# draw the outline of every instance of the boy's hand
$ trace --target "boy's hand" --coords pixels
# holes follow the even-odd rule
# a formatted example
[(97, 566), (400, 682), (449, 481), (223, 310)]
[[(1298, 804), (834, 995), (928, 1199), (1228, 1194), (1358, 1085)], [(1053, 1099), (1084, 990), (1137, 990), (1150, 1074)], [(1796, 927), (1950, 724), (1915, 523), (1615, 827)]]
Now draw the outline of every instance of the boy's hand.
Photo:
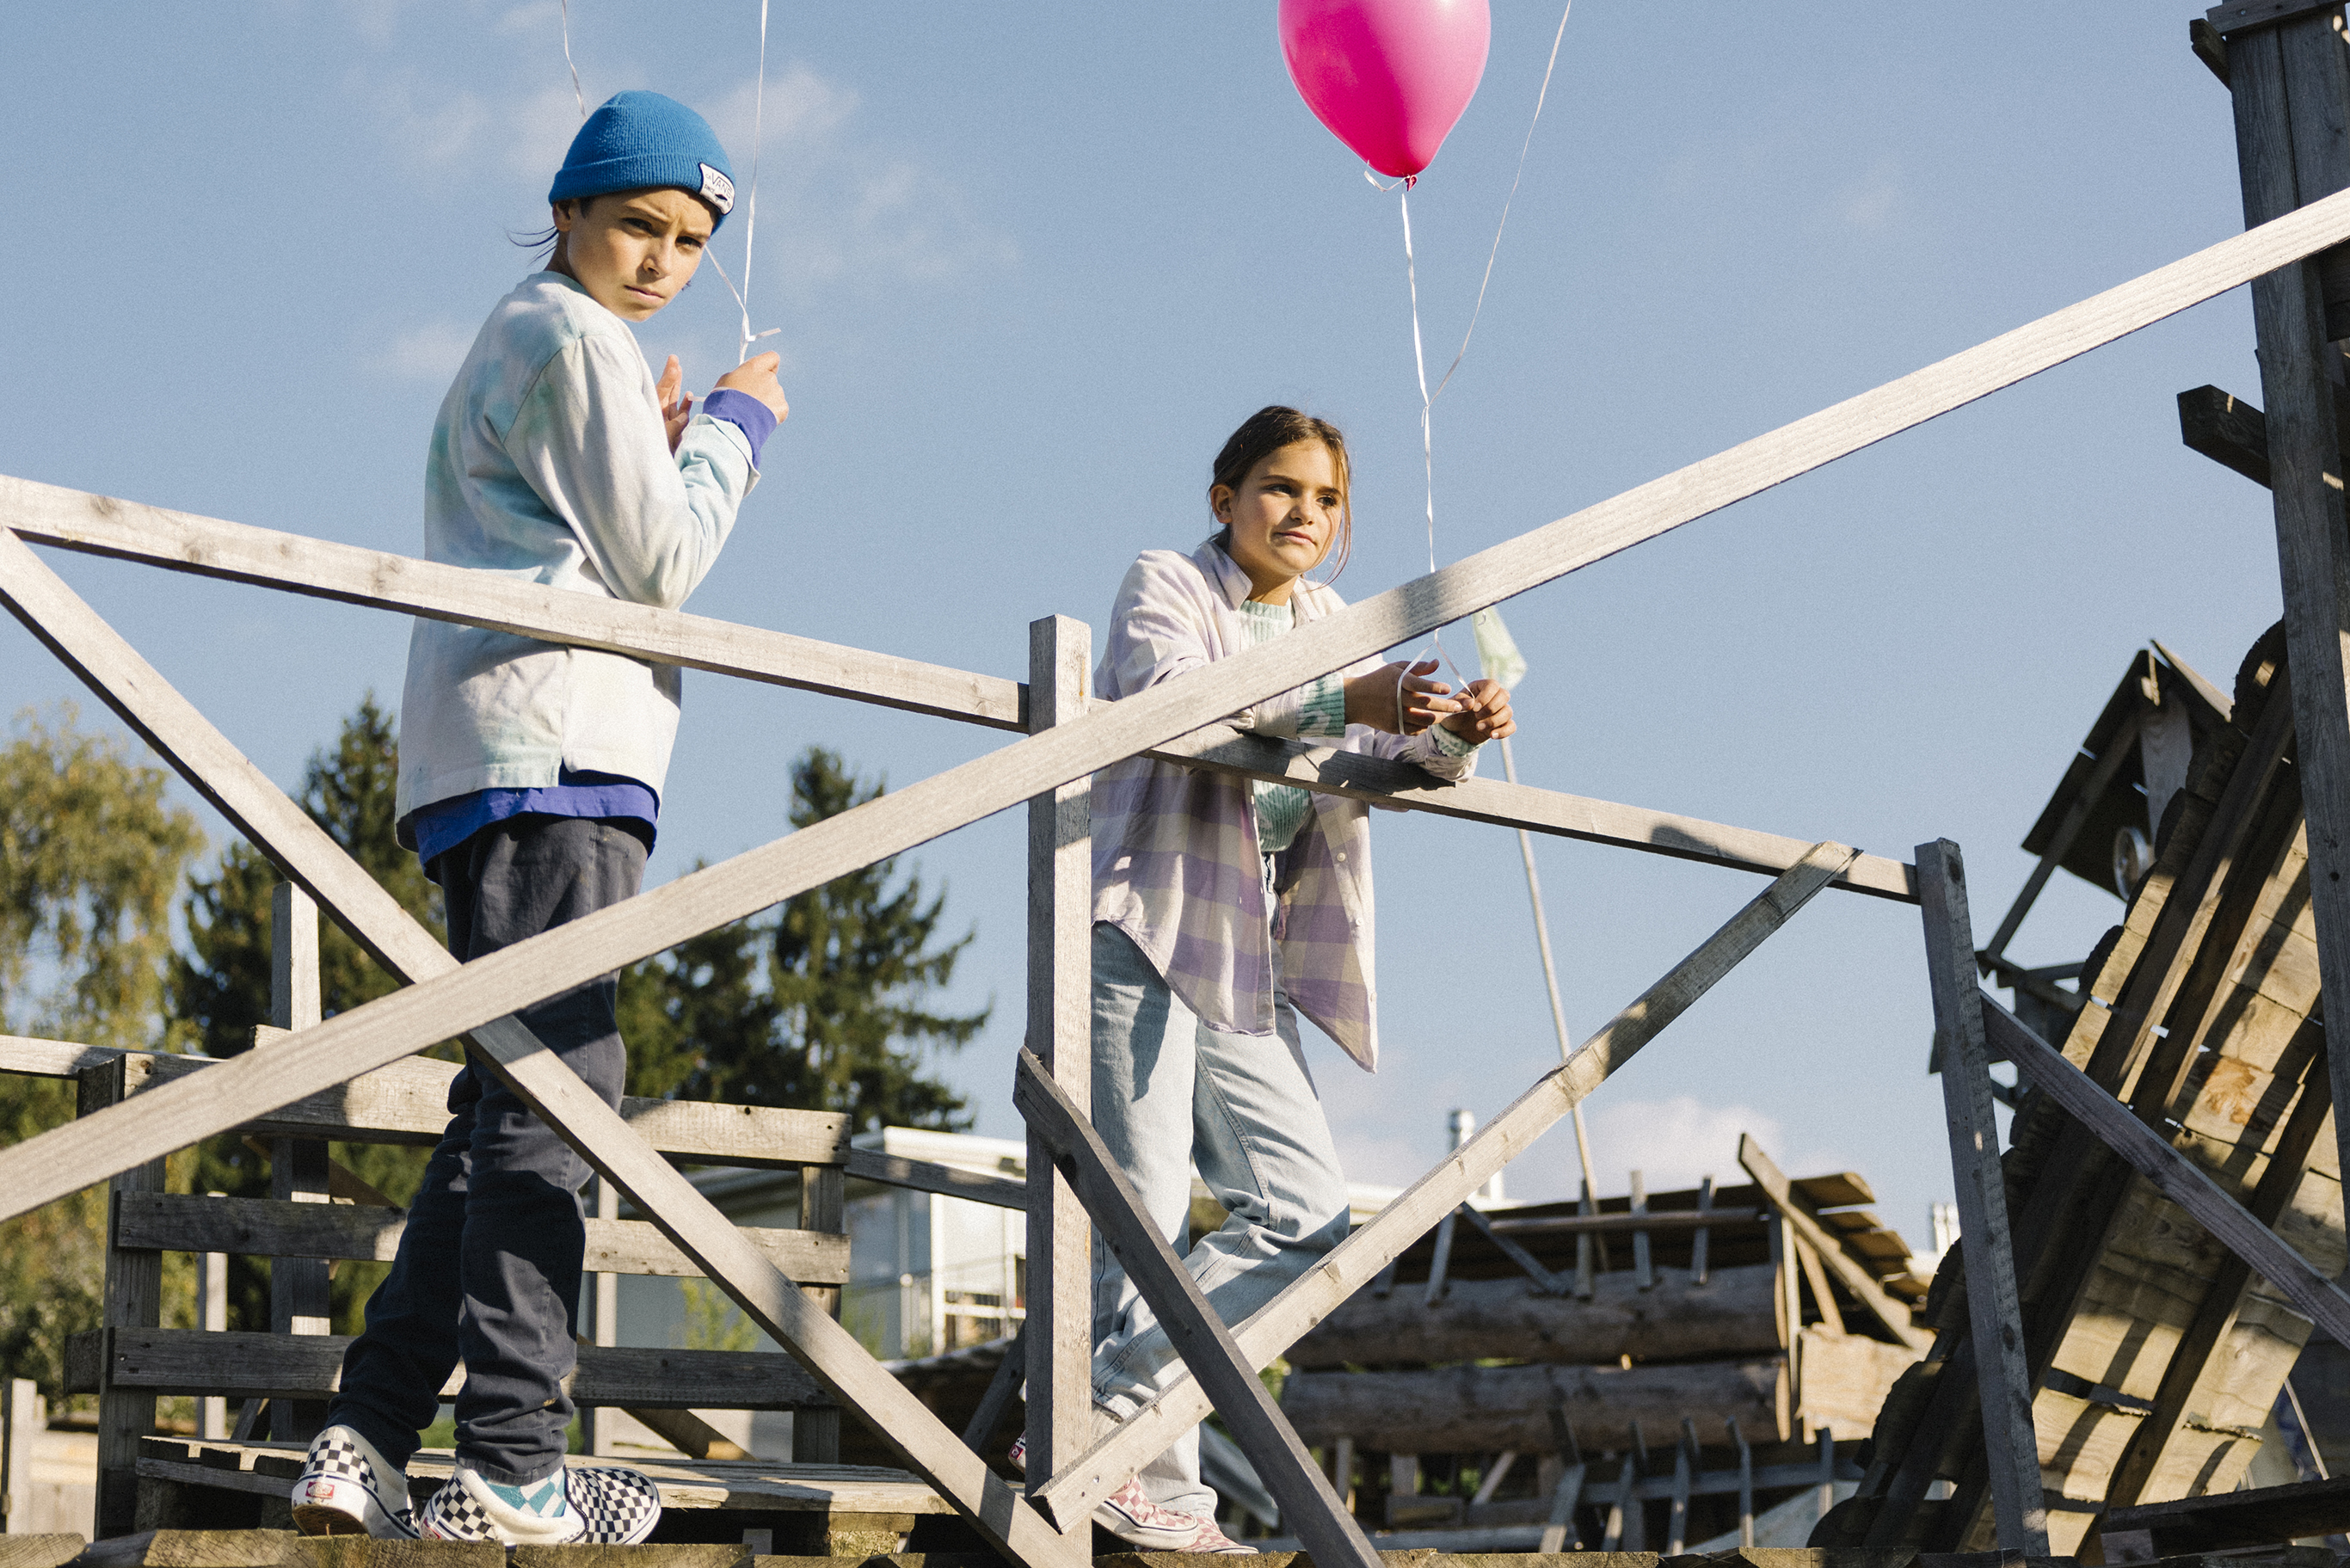
[(1492, 680), (1482, 679), (1471, 681), (1460, 696), (1463, 708), (1441, 721), (1445, 727), (1464, 740), (1480, 742), (1504, 738), (1513, 733), (1515, 727), (1508, 689)]
[(740, 391), (757, 398), (768, 407), (779, 422), (788, 417), (788, 405), (775, 377), (781, 359), (777, 353), (771, 351), (754, 356), (719, 379), (717, 386)]
[(685, 427), (691, 416), (694, 399), (681, 391), (682, 379), (681, 360), (673, 354), (669, 357), (662, 375), (657, 384), (657, 394), (664, 421), (668, 444), (672, 455), (676, 452)]

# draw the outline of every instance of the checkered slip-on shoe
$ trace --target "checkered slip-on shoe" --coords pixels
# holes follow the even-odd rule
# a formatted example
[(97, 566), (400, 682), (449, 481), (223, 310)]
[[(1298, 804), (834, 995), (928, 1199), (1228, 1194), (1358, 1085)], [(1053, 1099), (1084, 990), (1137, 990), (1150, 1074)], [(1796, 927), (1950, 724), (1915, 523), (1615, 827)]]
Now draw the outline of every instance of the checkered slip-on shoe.
[(455, 1467), (449, 1480), (425, 1502), (419, 1522), (422, 1535), (433, 1539), (498, 1542), (509, 1546), (566, 1544), (584, 1540), (585, 1522), (579, 1511), (570, 1505), (564, 1469), (524, 1486), (493, 1482), (462, 1461)]
[(1212, 1520), (1175, 1511), (1152, 1502), (1144, 1493), (1139, 1480), (1130, 1480), (1094, 1510), (1093, 1521), (1123, 1542), (1144, 1552), (1256, 1554), (1254, 1550), (1227, 1539)]
[(302, 1474), (291, 1490), (292, 1511), (296, 1529), (306, 1535), (364, 1535), (390, 1539), (414, 1539), (418, 1532), (410, 1510), (406, 1477), (350, 1427), (335, 1424), (323, 1430), (311, 1444)]
[(657, 1485), (641, 1472), (619, 1467), (575, 1467), (568, 1471), (569, 1501), (584, 1523), (579, 1542), (602, 1544), (631, 1544), (645, 1541), (661, 1518), (662, 1506)]

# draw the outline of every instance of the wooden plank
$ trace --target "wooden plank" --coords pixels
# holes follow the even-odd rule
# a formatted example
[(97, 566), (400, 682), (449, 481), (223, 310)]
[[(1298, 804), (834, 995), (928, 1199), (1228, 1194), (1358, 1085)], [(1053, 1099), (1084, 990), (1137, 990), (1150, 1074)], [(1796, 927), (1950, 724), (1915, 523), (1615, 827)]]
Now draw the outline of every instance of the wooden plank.
[[(1329, 1253), (1313, 1271), (1235, 1328), (1233, 1336), (1252, 1366), (1264, 1366), (1384, 1269), (1666, 1028), (1824, 888), (1855, 853), (1845, 846), (1822, 843), (1591, 1037), (1571, 1061), (1552, 1071)], [(1037, 1490), (1060, 1517), (1084, 1517), (1093, 1504), (1209, 1412), (1209, 1403), (1196, 1381), (1186, 1377), (1167, 1387), (1153, 1404), (1094, 1443), (1072, 1477), (1056, 1476)]]
[[(1812, 1246), (1846, 1289), (1901, 1343), (1921, 1351), (1929, 1346), (1932, 1335), (1914, 1324), (1909, 1309), (1885, 1291), (1822, 1226), (1816, 1214), (1793, 1190), (1787, 1179), (1752, 1137), (1742, 1134), (1738, 1158), (1790, 1231)], [(1795, 1262), (1791, 1254), (1784, 1262), (1791, 1269)]]
[(0, 1035), (0, 1073), (57, 1078), (77, 1078), (83, 1070), (101, 1064), (123, 1054), (118, 1049), (30, 1037)]
[(2259, 409), (2215, 386), (2206, 384), (2177, 394), (2182, 441), (2185, 445), (2266, 488), (2272, 482), (2264, 417)]
[(1544, 1553), (1554, 1553), (1564, 1550), (1574, 1537), (1574, 1516), (1580, 1503), (1588, 1466), (1581, 1460), (1566, 1465), (1552, 1495), (1550, 1512), (1535, 1550)]
[(0, 1568), (59, 1568), (79, 1556), (86, 1545), (85, 1539), (78, 1533), (14, 1533), (0, 1536)]
[[(1033, 1051), (1023, 1048), (1015, 1078), (1014, 1101), (1035, 1136), (1068, 1174), (1104, 1237), (1199, 1384), (1209, 1393), (1231, 1433), (1280, 1506), (1282, 1516), (1319, 1565), (1382, 1568), (1381, 1559), (1287, 1422), (1211, 1304), (1154, 1222), (1087, 1117), (1085, 1107)], [(1091, 1350), (1089, 1334), (1083, 1345), (1088, 1368)]]
[[(0, 597), (162, 755), (391, 971), (411, 985), (282, 1043), (150, 1092), (78, 1124), (76, 1147), (102, 1141), (88, 1135), (110, 1114), (129, 1138), (99, 1157), (107, 1165), (153, 1130), (125, 1125), (124, 1113), (177, 1100), (176, 1115), (210, 1123), (198, 1137), (324, 1088), (453, 1033), (431, 1023), (403, 1037), (419, 998), (463, 992), (482, 965), (461, 966), (371, 878), (16, 539), (0, 529)], [(624, 1193), (756, 1323), (803, 1363), (835, 1399), (849, 1405), (991, 1543), (1027, 1568), (1078, 1568), (1084, 1546), (1057, 1532), (760, 1252), (709, 1201), (498, 1003), (467, 1029), (471, 1045), (535, 1113)], [(375, 1013), (374, 1056), (343, 1055), (332, 1038)], [(36, 1151), (30, 1139), (0, 1155), (0, 1167)], [(641, 898), (602, 913), (626, 914), (646, 903)], [(190, 1141), (165, 1132), (167, 1147)], [(586, 921), (547, 935), (585, 930)], [(540, 998), (569, 985), (532, 991)]]
[[(123, 1385), (102, 1370), (96, 1388), (99, 1397), (99, 1440), (93, 1537), (122, 1536), (137, 1525), (135, 1460), (139, 1440), (153, 1429), (155, 1408), (153, 1395)], [(124, 1251), (109, 1244), (105, 1253), (99, 1321), (106, 1329), (149, 1329), (160, 1323), (161, 1283), (161, 1255)], [(133, 1088), (120, 1060), (88, 1068), (79, 1077), (77, 1093), (77, 1122), (131, 1098)], [(112, 1206), (127, 1197), (162, 1191), (166, 1185), (166, 1163), (159, 1157), (112, 1177), (109, 1185), (109, 1240), (113, 1235)]]
[(1577, 1438), (1596, 1450), (1629, 1446), (1636, 1423), (1647, 1431), (1670, 1431), (1685, 1415), (1719, 1425), (1724, 1418), (1783, 1438), (1779, 1412), (1786, 1407), (1787, 1357), (1774, 1355), (1731, 1360), (1615, 1366), (1545, 1364), (1506, 1366), (1462, 1364), (1435, 1369), (1295, 1371), (1283, 1382), (1282, 1410), (1305, 1443), (1321, 1444), (1351, 1434), (1360, 1448), (1374, 1452), (1412, 1443), (1427, 1453), (1466, 1453), (1548, 1446), (1550, 1410), (1563, 1408), (1573, 1416)]
[(930, 1192), (1005, 1208), (1025, 1209), (1028, 1188), (1022, 1182), (852, 1147), (846, 1150), (845, 1169), (849, 1178)]
[(1022, 689), (1014, 682), (614, 598), (523, 583), (493, 574), (0, 476), (0, 520), (23, 538), (73, 550), (333, 600), (495, 629), (1008, 730), (1022, 728)]
[(1834, 1333), (1841, 1336), (1846, 1331), (1841, 1311), (1835, 1300), (1818, 1249), (1799, 1235), (1794, 1239), (1794, 1250), (1804, 1279), (1809, 1285), (1823, 1323)]
[[(273, 887), (270, 961), (270, 1024), (288, 1033), (317, 1024), (323, 1015), (318, 970), (318, 922), (316, 903), (291, 883)], [(269, 1270), (270, 1330), (280, 1334), (324, 1334), (331, 1330), (329, 1264), (324, 1257), (278, 1256)], [(330, 1201), (328, 1145), (315, 1138), (276, 1137), (267, 1145), (272, 1198), (281, 1203), (325, 1206)], [(325, 1406), (316, 1401), (276, 1401), (269, 1411), (272, 1436), (281, 1441), (307, 1443), (316, 1438), (324, 1422)]]
[(2306, 1537), (2330, 1534), (2350, 1528), (2350, 1476), (2176, 1500), (2111, 1511), (2103, 1523), (2104, 1532), (2149, 1531), (2155, 1551), (2164, 1554), (2190, 1553), (2278, 1544)]
[(2188, 1158), (1992, 1000), (1985, 996), (1981, 1003), (1987, 1028), (2000, 1039), (2036, 1089), (2051, 1094), (2052, 1099), (2281, 1293), (2338, 1344), (2350, 1345), (2350, 1300), (2327, 1274), (2317, 1270)]
[[(352, 1342), (348, 1335), (282, 1336), (258, 1332), (117, 1328), (100, 1352), (116, 1386), (153, 1393), (213, 1392), (232, 1397), (326, 1398), (338, 1390), (342, 1355)], [(781, 1410), (829, 1406), (832, 1398), (789, 1356), (769, 1353), (700, 1351), (581, 1345), (570, 1392), (579, 1405), (625, 1407)], [(464, 1382), (463, 1366), (452, 1373), (441, 1393), (450, 1399)]]
[[(2303, 264), (2261, 277), (2252, 288), (2296, 732), (2296, 762), (2303, 775), (2320, 965), (2332, 992), (2350, 997), (2350, 671), (2343, 648), (2350, 631), (2350, 538), (2345, 538), (2342, 496), (2343, 452), (2334, 419), (2333, 377), (2339, 374), (2319, 266)], [(2343, 47), (2327, 16), (2310, 15), (2230, 41), (2230, 69), (2247, 223), (2294, 208), (2303, 213), (2350, 192), (2350, 134), (2345, 134)], [(2328, 1062), (2334, 1101), (2350, 1105), (2350, 1052), (2334, 1052)], [(2350, 1139), (2350, 1120), (2337, 1120), (2337, 1139)], [(2274, 0), (2237, 0), (2230, 13)]]
[(2227, 3), (2208, 9), (2203, 19), (2224, 38), (2233, 33), (2304, 17), (2321, 17), (2340, 13), (2343, 0), (2230, 0)]
[[(1081, 1121), (1090, 1116), (1092, 1078), (1090, 967), (1092, 888), (1089, 783), (1081, 779), (1031, 796), (1027, 805), (1026, 1044)], [(1055, 1142), (1032, 1120), (1027, 1131), (1026, 1199), (1028, 1250), (1027, 1319), (1039, 1352), (1026, 1385), (1026, 1468), (1032, 1475), (1051, 1476), (1086, 1448), (1092, 1436), (1092, 1321), (1093, 1231), (1076, 1193), (1052, 1157)], [(1030, 729), (1038, 733), (1077, 722), (1088, 710), (1090, 628), (1081, 621), (1054, 616), (1031, 623), (1029, 651)], [(1048, 1512), (1065, 1530), (1087, 1530), (1086, 1517)]]
[[(1776, 877), (1802, 857), (1811, 842), (1659, 811), (1482, 777), (1443, 782), (1408, 763), (1297, 742), (1261, 736), (1219, 722), (1148, 751), (1154, 757), (1359, 800)], [(1900, 860), (1863, 854), (1831, 885), (1836, 888), (1914, 904), (1911, 869)]]
[(1444, 1301), (1431, 1310), (1406, 1293), (1382, 1298), (1360, 1290), (1333, 1311), (1284, 1353), (1300, 1369), (1373, 1363), (1447, 1363), (1485, 1356), (1494, 1344), (1508, 1344), (1513, 1357), (1533, 1361), (1615, 1363), (1627, 1355), (1643, 1362), (1770, 1354), (1781, 1349), (1773, 1303), (1777, 1273), (1768, 1263), (1717, 1269), (1703, 1290), (1669, 1279), (1655, 1292), (1639, 1293), (1625, 1270), (1598, 1276), (1591, 1300), (1541, 1293), (1518, 1279), (1455, 1280)]
[(289, 1531), (255, 1530), (156, 1530), (98, 1540), (78, 1560), (78, 1568), (309, 1568), (296, 1535)]
[(1497, 1229), (1494, 1223), (1472, 1204), (1463, 1204), (1456, 1212), (1484, 1236), (1486, 1240), (1525, 1273), (1538, 1290), (1547, 1294), (1563, 1296), (1570, 1293), (1572, 1283), (1546, 1268), (1517, 1241)]
[[(1274, 640), (931, 778), (756, 850), (328, 1021), (279, 1062), (275, 1080), (294, 1098), (608, 971), (1181, 734), (1208, 722), (1589, 565), (1978, 399), (2350, 237), (2350, 191), (2299, 209), (1938, 363), (1368, 599)], [(0, 1219), (12, 1216), (137, 1161), (143, 1148), (180, 1147), (222, 1129), (218, 1096), (275, 1102), (264, 1075), (254, 1072), (197, 1096), (160, 1090), (75, 1130), (69, 1155), (54, 1131), (0, 1153)], [(96, 618), (9, 533), (0, 566), (10, 611), (113, 703), (127, 644), (93, 669), (69, 648), (66, 622)], [(251, 765), (222, 742), (217, 767), (195, 765), (192, 783), (218, 805), (219, 781)]]
[(1928, 962), (1957, 1200), (1960, 1208), (1971, 1334), (1976, 1355), (1982, 1426), (2000, 1545), (2042, 1557), (2049, 1553), (2048, 1527), (2033, 1416), (2033, 1379), (2026, 1359), (2016, 1272), (1988, 1067), (1963, 867), (1958, 846), (1946, 839), (1918, 845), (1916, 853)]
[[(403, 1212), (391, 1209), (283, 1203), (276, 1200), (148, 1193), (125, 1196), (117, 1209), (117, 1245), (131, 1248), (264, 1256), (391, 1262), (404, 1229)], [(650, 1223), (590, 1218), (587, 1221), (586, 1270), (590, 1272), (694, 1278), (699, 1271)], [(743, 1234), (796, 1283), (841, 1284), (848, 1279), (849, 1238), (806, 1231), (744, 1227)]]

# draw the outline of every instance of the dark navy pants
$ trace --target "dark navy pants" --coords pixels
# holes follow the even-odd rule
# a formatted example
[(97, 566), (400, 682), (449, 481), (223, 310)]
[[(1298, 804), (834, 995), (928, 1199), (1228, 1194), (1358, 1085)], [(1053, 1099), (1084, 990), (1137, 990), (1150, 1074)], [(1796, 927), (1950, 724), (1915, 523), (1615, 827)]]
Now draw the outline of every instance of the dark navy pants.
[[(390, 1274), (367, 1304), (365, 1333), (350, 1346), (328, 1420), (353, 1427), (393, 1463), (404, 1465), (437, 1413), (440, 1389), (461, 1361), (467, 1377), (456, 1404), (456, 1453), (491, 1480), (525, 1485), (561, 1467), (574, 1407), (562, 1383), (572, 1373), (585, 1238), (579, 1195), (589, 1168), (474, 1058), (449, 1091), (450, 1123), (429, 1162)], [(623, 900), (639, 890), (647, 853), (640, 823), (528, 815), (496, 823), (435, 858), (428, 871), (444, 891), (451, 952), (466, 961)], [(617, 977), (608, 976), (522, 1011), (517, 1016), (599, 1096), (617, 1106), (627, 1064), (616, 1017)]]

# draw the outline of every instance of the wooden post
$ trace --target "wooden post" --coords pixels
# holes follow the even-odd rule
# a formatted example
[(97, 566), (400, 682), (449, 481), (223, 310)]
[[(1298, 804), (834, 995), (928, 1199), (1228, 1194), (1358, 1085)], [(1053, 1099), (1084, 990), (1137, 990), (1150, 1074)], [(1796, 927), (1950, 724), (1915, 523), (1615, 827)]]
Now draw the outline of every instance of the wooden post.
[[(99, 1447), (94, 1539), (131, 1533), (136, 1528), (136, 1466), (140, 1438), (152, 1433), (156, 1401), (153, 1393), (114, 1387), (111, 1331), (161, 1326), (161, 1251), (120, 1249), (113, 1245), (113, 1211), (125, 1194), (162, 1192), (166, 1184), (165, 1160), (156, 1158), (112, 1178), (109, 1183), (107, 1252), (100, 1321), (108, 1334), (108, 1353), (103, 1356), (99, 1401)], [(89, 1115), (127, 1099), (138, 1085), (133, 1074), (143, 1076), (144, 1065), (124, 1056), (78, 1073), (77, 1117)]]
[[(1649, 1237), (1643, 1229), (1633, 1233), (1633, 1265), (1637, 1288), (1644, 1292), (1653, 1288), (1656, 1282), (1652, 1267)], [(1648, 1207), (1643, 1170), (1636, 1169), (1629, 1173), (1629, 1211), (1634, 1215), (1645, 1215)]]
[[(198, 1328), (211, 1333), (226, 1331), (226, 1279), (228, 1254), (222, 1252), (198, 1253), (195, 1290)], [(226, 1398), (212, 1395), (200, 1399), (198, 1436), (203, 1439), (221, 1440), (229, 1436)], [(207, 1196), (218, 1199), (225, 1195), (214, 1191)]]
[(0, 1385), (0, 1529), (10, 1534), (25, 1534), (31, 1531), (31, 1478), (37, 1436), (45, 1426), (43, 1402), (34, 1380), (10, 1377)]
[[(846, 1169), (840, 1165), (802, 1165), (798, 1227), (804, 1231), (840, 1235), (846, 1231), (845, 1199)], [(799, 1407), (793, 1411), (792, 1445), (795, 1463), (838, 1464), (840, 1457), (842, 1411), (837, 1405)], [(803, 1285), (800, 1290), (837, 1322), (840, 1314), (842, 1290), (835, 1285)]]
[(1982, 1012), (1960, 847), (1947, 839), (1918, 846), (1918, 877), (1957, 1199), (1960, 1211), (1969, 1313), (1999, 1542), (2002, 1550), (2045, 1557), (2049, 1542), (2009, 1221), (1988, 1071)]
[[(618, 1325), (617, 1273), (598, 1272), (590, 1276), (591, 1303), (591, 1342), (598, 1347), (617, 1345)], [(591, 1407), (583, 1412), (589, 1454), (609, 1457), (616, 1449), (616, 1412), (611, 1407)], [(618, 1220), (620, 1194), (613, 1183), (599, 1176), (593, 1180), (594, 1213), (599, 1220)]]
[[(1709, 1228), (1700, 1226), (1695, 1232), (1692, 1241), (1690, 1283), (1703, 1286), (1709, 1280)], [(1714, 1178), (1709, 1173), (1701, 1178), (1696, 1210), (1700, 1213), (1710, 1212), (1713, 1206)]]
[(1738, 1504), (1740, 1545), (1742, 1549), (1754, 1547), (1754, 1485), (1751, 1448), (1734, 1417), (1727, 1422), (1728, 1431), (1738, 1454)]
[[(2308, 826), (2309, 880), (2323, 988), (2326, 994), (2350, 996), (2350, 668), (2345, 668), (2345, 643), (2350, 637), (2350, 538), (2344, 537), (2343, 460), (2334, 416), (2335, 384), (2343, 379), (2342, 357), (2330, 341), (2350, 332), (2328, 294), (2329, 254), (2288, 265), (2253, 280), (2251, 288), (2266, 420), (2297, 747)], [(2229, 5), (2209, 15), (2226, 38), (2246, 223), (2254, 226), (2350, 186), (2350, 64), (2334, 26), (2340, 13), (2327, 5), (2270, 26), (2227, 33)], [(2334, 1104), (2350, 1106), (2350, 1050), (2327, 1054)], [(2350, 1117), (2336, 1117), (2336, 1135), (2350, 1156)]]
[[(1028, 1357), (1026, 1473), (1038, 1480), (1057, 1475), (1091, 1444), (1092, 1227), (1047, 1146), (1033, 1127), (1028, 1136), (1029, 1344), (1038, 1351)], [(1027, 1044), (1079, 1114), (1090, 1117), (1091, 1063), (1090, 1015), (1091, 866), (1089, 785), (1082, 779), (1031, 798), (1028, 810)], [(1079, 720), (1087, 711), (1090, 685), (1090, 629), (1083, 621), (1051, 616), (1030, 624), (1028, 726), (1033, 734)], [(1062, 1531), (1087, 1532), (1089, 1511), (1064, 1518), (1047, 1505), (1046, 1513)]]
[[(317, 1025), (323, 1015), (318, 965), (318, 919), (316, 903), (294, 883), (280, 883), (272, 889), (271, 1025), (296, 1032)], [(328, 1262), (325, 1260), (277, 1258), (270, 1265), (272, 1333), (317, 1335), (331, 1333)], [(324, 1204), (328, 1202), (328, 1146), (325, 1141), (278, 1137), (271, 1140), (271, 1184), (273, 1199)], [(324, 1402), (279, 1400), (271, 1403), (271, 1436), (279, 1442), (308, 1442), (323, 1426)]]

